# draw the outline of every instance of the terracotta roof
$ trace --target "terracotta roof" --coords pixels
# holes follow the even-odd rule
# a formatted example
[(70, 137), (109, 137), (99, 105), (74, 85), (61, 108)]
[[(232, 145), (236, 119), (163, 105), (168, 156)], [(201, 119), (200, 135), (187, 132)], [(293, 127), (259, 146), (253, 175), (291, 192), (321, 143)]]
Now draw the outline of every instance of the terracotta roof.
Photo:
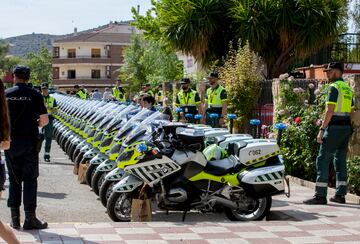
[(132, 33), (131, 29), (133, 29), (128, 22), (114, 22), (116, 23), (111, 22), (110, 24), (104, 25), (94, 29), (86, 31), (79, 32), (75, 34), (69, 35), (61, 39), (54, 41), (54, 43), (81, 42), (94, 42), (117, 43), (130, 43)]
[(129, 33), (112, 33), (94, 32), (96, 33), (92, 33), (80, 34), (62, 39), (54, 41), (54, 43), (73, 42), (96, 42), (117, 43), (130, 43), (131, 35), (133, 34)]

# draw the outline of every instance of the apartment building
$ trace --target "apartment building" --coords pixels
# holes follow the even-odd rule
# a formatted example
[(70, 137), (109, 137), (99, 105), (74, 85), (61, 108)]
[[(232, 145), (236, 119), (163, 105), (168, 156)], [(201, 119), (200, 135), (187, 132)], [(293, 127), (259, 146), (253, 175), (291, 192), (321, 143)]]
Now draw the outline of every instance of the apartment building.
[(109, 87), (114, 85), (119, 75), (119, 69), (123, 63), (123, 53), (124, 47), (130, 44), (131, 36), (135, 29), (126, 22), (124, 23), (110, 22), (110, 24), (103, 26), (92, 31), (88, 31), (77, 33), (76, 29), (72, 35), (62, 39), (54, 41), (53, 46), (53, 62), (52, 60), (54, 86), (63, 91), (73, 90), (74, 85), (84, 85), (87, 89)]

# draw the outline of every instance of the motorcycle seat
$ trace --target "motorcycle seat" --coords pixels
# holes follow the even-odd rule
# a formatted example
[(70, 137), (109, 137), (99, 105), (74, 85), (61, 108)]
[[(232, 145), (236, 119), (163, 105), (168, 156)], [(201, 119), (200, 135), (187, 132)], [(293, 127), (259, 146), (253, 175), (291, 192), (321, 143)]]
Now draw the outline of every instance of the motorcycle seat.
[(225, 159), (210, 161), (208, 161), (204, 169), (205, 172), (213, 175), (220, 176), (236, 172), (236, 166), (237, 164), (229, 159), (230, 158), (225, 158)]

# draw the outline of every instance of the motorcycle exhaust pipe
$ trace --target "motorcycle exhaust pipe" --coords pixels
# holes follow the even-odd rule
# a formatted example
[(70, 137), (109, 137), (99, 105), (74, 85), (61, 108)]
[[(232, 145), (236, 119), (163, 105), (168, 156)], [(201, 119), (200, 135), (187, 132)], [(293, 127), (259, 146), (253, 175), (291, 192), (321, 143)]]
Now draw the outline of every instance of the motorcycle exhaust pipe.
[(235, 203), (227, 199), (221, 197), (215, 196), (214, 196), (211, 198), (216, 200), (215, 204), (221, 205), (232, 209), (237, 209), (238, 207), (239, 206)]

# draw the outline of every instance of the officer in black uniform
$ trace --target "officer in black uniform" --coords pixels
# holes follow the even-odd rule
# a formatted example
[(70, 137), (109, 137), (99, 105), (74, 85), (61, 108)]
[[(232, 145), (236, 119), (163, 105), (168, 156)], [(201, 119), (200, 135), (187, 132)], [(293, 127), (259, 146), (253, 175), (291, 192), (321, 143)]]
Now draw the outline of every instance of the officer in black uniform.
[(43, 229), (48, 227), (47, 223), (41, 221), (36, 218), (37, 197), (37, 179), (39, 175), (39, 153), (37, 148), (39, 133), (38, 127), (45, 127), (48, 123), (48, 117), (47, 112), (42, 95), (27, 84), (30, 77), (30, 69), (25, 66), (18, 66), (13, 69), (14, 83), (14, 87), (6, 90), (6, 95), (10, 117), (11, 127), (11, 144), (10, 149), (5, 152), (7, 166), (9, 174), (9, 192), (8, 205), (11, 209), (11, 226), (16, 229), (20, 229), (20, 214), (21, 196), (23, 190), (23, 199), (25, 214), (25, 221), (23, 227), (25, 229)]

